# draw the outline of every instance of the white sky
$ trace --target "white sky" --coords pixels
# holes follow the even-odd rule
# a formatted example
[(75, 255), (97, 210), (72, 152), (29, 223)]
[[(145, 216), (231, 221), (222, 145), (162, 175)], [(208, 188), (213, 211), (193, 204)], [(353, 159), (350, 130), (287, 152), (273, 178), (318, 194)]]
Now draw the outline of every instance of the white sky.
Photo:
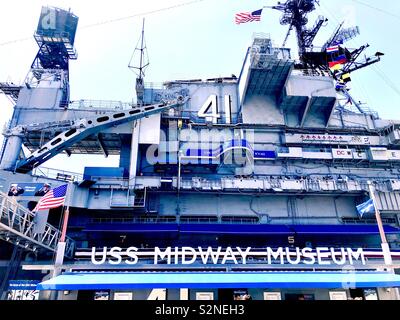
[[(133, 0), (129, 1), (115, 0), (82, 1), (76, 0), (16, 0), (1, 3), (0, 15), (0, 81), (10, 80), (16, 83), (22, 83), (38, 49), (32, 35), (37, 25), (42, 5), (49, 5), (71, 10), (80, 18), (75, 44), (78, 51), (78, 60), (70, 62), (71, 100), (86, 99), (131, 101), (134, 95), (135, 76), (127, 67), (141, 31), (141, 16), (86, 28), (85, 26), (193, 1), (187, 0)], [(239, 75), (246, 50), (254, 31), (270, 33), (277, 46), (282, 43), (288, 27), (279, 25), (280, 12), (264, 9), (261, 22), (236, 25), (232, 22), (236, 12), (257, 10), (264, 5), (274, 5), (277, 1), (267, 0), (204, 0), (193, 4), (156, 13), (146, 16), (146, 38), (150, 62), (145, 81), (160, 83), (167, 80)], [(321, 9), (310, 17), (310, 28), (318, 13), (327, 16), (330, 21), (317, 38), (316, 45), (321, 44), (329, 37), (340, 20), (346, 19), (347, 25), (360, 25), (361, 35), (346, 45), (355, 48), (368, 42), (371, 46), (367, 53), (372, 56), (377, 50), (386, 53), (378, 67), (390, 80), (396, 88), (400, 88), (398, 53), (399, 45), (394, 33), (400, 27), (400, 19), (361, 5), (353, 0), (321, 0)], [(368, 106), (378, 111), (382, 118), (400, 119), (400, 94), (395, 92), (371, 67), (353, 74), (352, 91), (357, 100), (368, 102)], [(363, 0), (371, 5), (384, 9), (400, 16), (400, 2), (389, 0), (376, 1)], [(0, 126), (10, 119), (12, 112), (12, 104), (0, 94)], [(66, 170), (82, 171), (78, 155), (62, 162)], [(104, 158), (92, 162), (85, 157), (86, 165), (105, 165)], [(53, 159), (43, 165), (60, 167), (60, 159)], [(25, 38), (30, 39), (6, 45), (2, 43)], [(295, 48), (294, 35), (287, 46)], [(115, 158), (110, 165), (117, 165)]]

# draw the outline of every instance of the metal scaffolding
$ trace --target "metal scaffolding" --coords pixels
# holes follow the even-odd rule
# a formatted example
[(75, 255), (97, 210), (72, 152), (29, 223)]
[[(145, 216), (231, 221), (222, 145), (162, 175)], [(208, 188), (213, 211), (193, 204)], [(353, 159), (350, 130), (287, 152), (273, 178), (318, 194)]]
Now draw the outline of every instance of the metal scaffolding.
[[(41, 249), (49, 250), (55, 252), (57, 247), (57, 244), (61, 235), (61, 231), (47, 223), (45, 226), (43, 233), (36, 233), (35, 228), (35, 214), (23, 206), (17, 203), (16, 199), (8, 196), (0, 191), (0, 239), (7, 241), (26, 250), (35, 252)], [(65, 254), (68, 257), (73, 257), (74, 241), (70, 238), (67, 237), (66, 242), (67, 244)]]

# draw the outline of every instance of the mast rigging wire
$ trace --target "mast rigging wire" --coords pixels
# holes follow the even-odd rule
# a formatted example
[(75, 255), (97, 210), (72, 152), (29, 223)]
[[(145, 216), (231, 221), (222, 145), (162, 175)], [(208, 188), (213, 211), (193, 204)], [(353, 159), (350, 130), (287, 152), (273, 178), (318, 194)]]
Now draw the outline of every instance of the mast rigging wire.
[[(89, 28), (112, 23), (121, 21), (138, 17), (143, 16), (145, 16), (165, 11), (175, 9), (181, 7), (190, 5), (205, 1), (207, 0), (195, 0), (183, 3), (182, 3), (168, 7), (166, 7), (149, 11), (136, 14), (128, 16), (112, 19), (99, 22), (83, 26), (80, 29), (78, 26), (78, 30), (88, 29)], [(25, 37), (27, 38), (22, 38), (14, 40), (6, 41), (7, 42), (0, 43), (0, 46), (3, 46), (20, 42), (26, 41), (31, 39), (33, 37)]]
[(369, 4), (364, 2), (365, 1), (355, 0), (350, 0), (352, 1), (359, 4), (364, 6), (369, 7), (369, 8), (391, 16), (399, 20), (400, 20), (400, 15), (395, 14), (391, 12), (387, 11), (386, 10), (375, 7)]

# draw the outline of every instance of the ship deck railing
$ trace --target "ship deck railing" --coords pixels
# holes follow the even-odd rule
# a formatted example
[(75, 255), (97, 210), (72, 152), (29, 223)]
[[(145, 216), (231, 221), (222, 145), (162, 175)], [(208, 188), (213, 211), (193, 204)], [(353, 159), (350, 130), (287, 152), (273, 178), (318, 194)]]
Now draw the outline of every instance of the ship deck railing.
[(90, 220), (91, 225), (92, 224), (101, 224), (105, 223), (110, 224), (114, 224), (127, 223), (125, 224), (134, 223), (176, 223), (176, 217), (150, 217), (148, 218), (94, 218)]
[[(48, 223), (41, 227), (39, 226), (36, 218), (36, 214), (26, 208), (17, 202), (15, 197), (11, 197), (4, 193), (0, 192), (0, 239), (4, 240), (15, 245), (34, 252), (39, 249), (43, 249), (53, 251), (57, 251), (57, 245), (61, 237), (61, 231)], [(65, 255), (71, 257), (74, 249), (74, 240), (68, 236), (65, 238), (66, 246)]]
[(83, 174), (81, 173), (74, 172), (63, 170), (51, 168), (43, 167), (37, 167), (32, 170), (32, 175), (36, 177), (41, 177), (58, 180), (64, 180), (62, 181), (68, 180), (77, 181), (79, 182), (83, 180)]
[(92, 100), (80, 99), (82, 100), (71, 101), (69, 102), (68, 109), (97, 109), (118, 110), (123, 110), (132, 109), (133, 105), (134, 104), (126, 102), (111, 100)]
[[(376, 220), (367, 218), (361, 219), (357, 218), (345, 217), (340, 218), (336, 217), (275, 217), (277, 218), (270, 217), (266, 220), (262, 221), (259, 217), (221, 217), (220, 220), (217, 216), (213, 217), (192, 217), (156, 216), (151, 217), (119, 218), (92, 218), (90, 221), (91, 224), (135, 224), (139, 223), (148, 224), (196, 224), (240, 224), (245, 225), (252, 224), (281, 225), (285, 224), (306, 225), (319, 225), (321, 220), (325, 220), (325, 224), (329, 224), (328, 221), (338, 225), (376, 225)], [(396, 218), (382, 218), (382, 223), (385, 225), (396, 225)], [(314, 223), (309, 223), (310, 221), (314, 221)]]
[(259, 217), (250, 217), (234, 218), (230, 217), (231, 221), (224, 217), (220, 220), (218, 220), (218, 217), (197, 217), (174, 217), (170, 216), (166, 217), (158, 216), (160, 217), (151, 217), (129, 218), (94, 218), (90, 220), (90, 223), (95, 224), (101, 224), (105, 223), (110, 224), (124, 223), (128, 224), (141, 223), (177, 223), (184, 224), (188, 223), (193, 224), (215, 224), (259, 224)]
[(315, 77), (330, 77), (333, 79), (331, 75), (328, 71), (314, 69), (308, 68), (306, 69), (294, 69), (291, 74), (292, 75), (298, 76), (298, 75), (302, 76)]
[[(324, 191), (331, 192), (335, 191), (344, 192), (361, 192), (368, 191), (368, 187), (367, 180), (361, 180), (351, 176), (327, 176), (323, 174), (317, 175), (317, 174), (312, 177), (294, 176), (263, 176), (247, 178), (243, 177), (227, 176), (222, 176), (218, 179), (213, 178), (209, 179), (196, 176), (181, 178), (181, 186), (185, 186), (189, 189), (197, 188), (210, 190), (210, 186), (215, 186), (219, 190), (224, 189), (229, 190), (236, 188), (234, 182), (239, 181), (241, 184), (236, 189), (246, 189), (242, 182), (249, 182), (253, 181), (266, 184), (265, 188), (270, 189), (270, 187), (291, 191), (298, 191), (319, 192)], [(144, 182), (148, 179), (153, 181), (156, 177), (162, 182), (167, 179), (172, 182), (171, 189), (176, 187), (177, 177), (163, 177), (156, 173), (143, 176), (139, 176), (134, 179), (130, 179), (125, 177), (95, 176), (86, 177), (81, 173), (42, 167), (38, 167), (33, 170), (32, 176), (39, 177), (62, 181), (70, 181), (81, 182), (85, 180), (89, 180), (94, 182), (97, 188), (138, 189), (137, 190), (146, 188)], [(381, 177), (369, 177), (377, 182), (376, 189), (380, 192), (391, 192), (398, 191), (397, 180)], [(292, 188), (295, 183), (295, 189)], [(150, 187), (154, 184), (149, 184)]]

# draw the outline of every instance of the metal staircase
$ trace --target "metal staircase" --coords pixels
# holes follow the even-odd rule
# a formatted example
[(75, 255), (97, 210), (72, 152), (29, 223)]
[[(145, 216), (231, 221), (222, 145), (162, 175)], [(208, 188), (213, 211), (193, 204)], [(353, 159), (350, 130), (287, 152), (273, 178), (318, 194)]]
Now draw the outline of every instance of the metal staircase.
[[(26, 250), (34, 252), (41, 249), (48, 250), (55, 252), (62, 232), (49, 224), (46, 224), (43, 233), (35, 233), (35, 214), (16, 202), (15, 198), (8, 196), (0, 191), (0, 239), (9, 242)], [(65, 255), (68, 257), (73, 257), (74, 241), (70, 238), (66, 236), (66, 246)]]

